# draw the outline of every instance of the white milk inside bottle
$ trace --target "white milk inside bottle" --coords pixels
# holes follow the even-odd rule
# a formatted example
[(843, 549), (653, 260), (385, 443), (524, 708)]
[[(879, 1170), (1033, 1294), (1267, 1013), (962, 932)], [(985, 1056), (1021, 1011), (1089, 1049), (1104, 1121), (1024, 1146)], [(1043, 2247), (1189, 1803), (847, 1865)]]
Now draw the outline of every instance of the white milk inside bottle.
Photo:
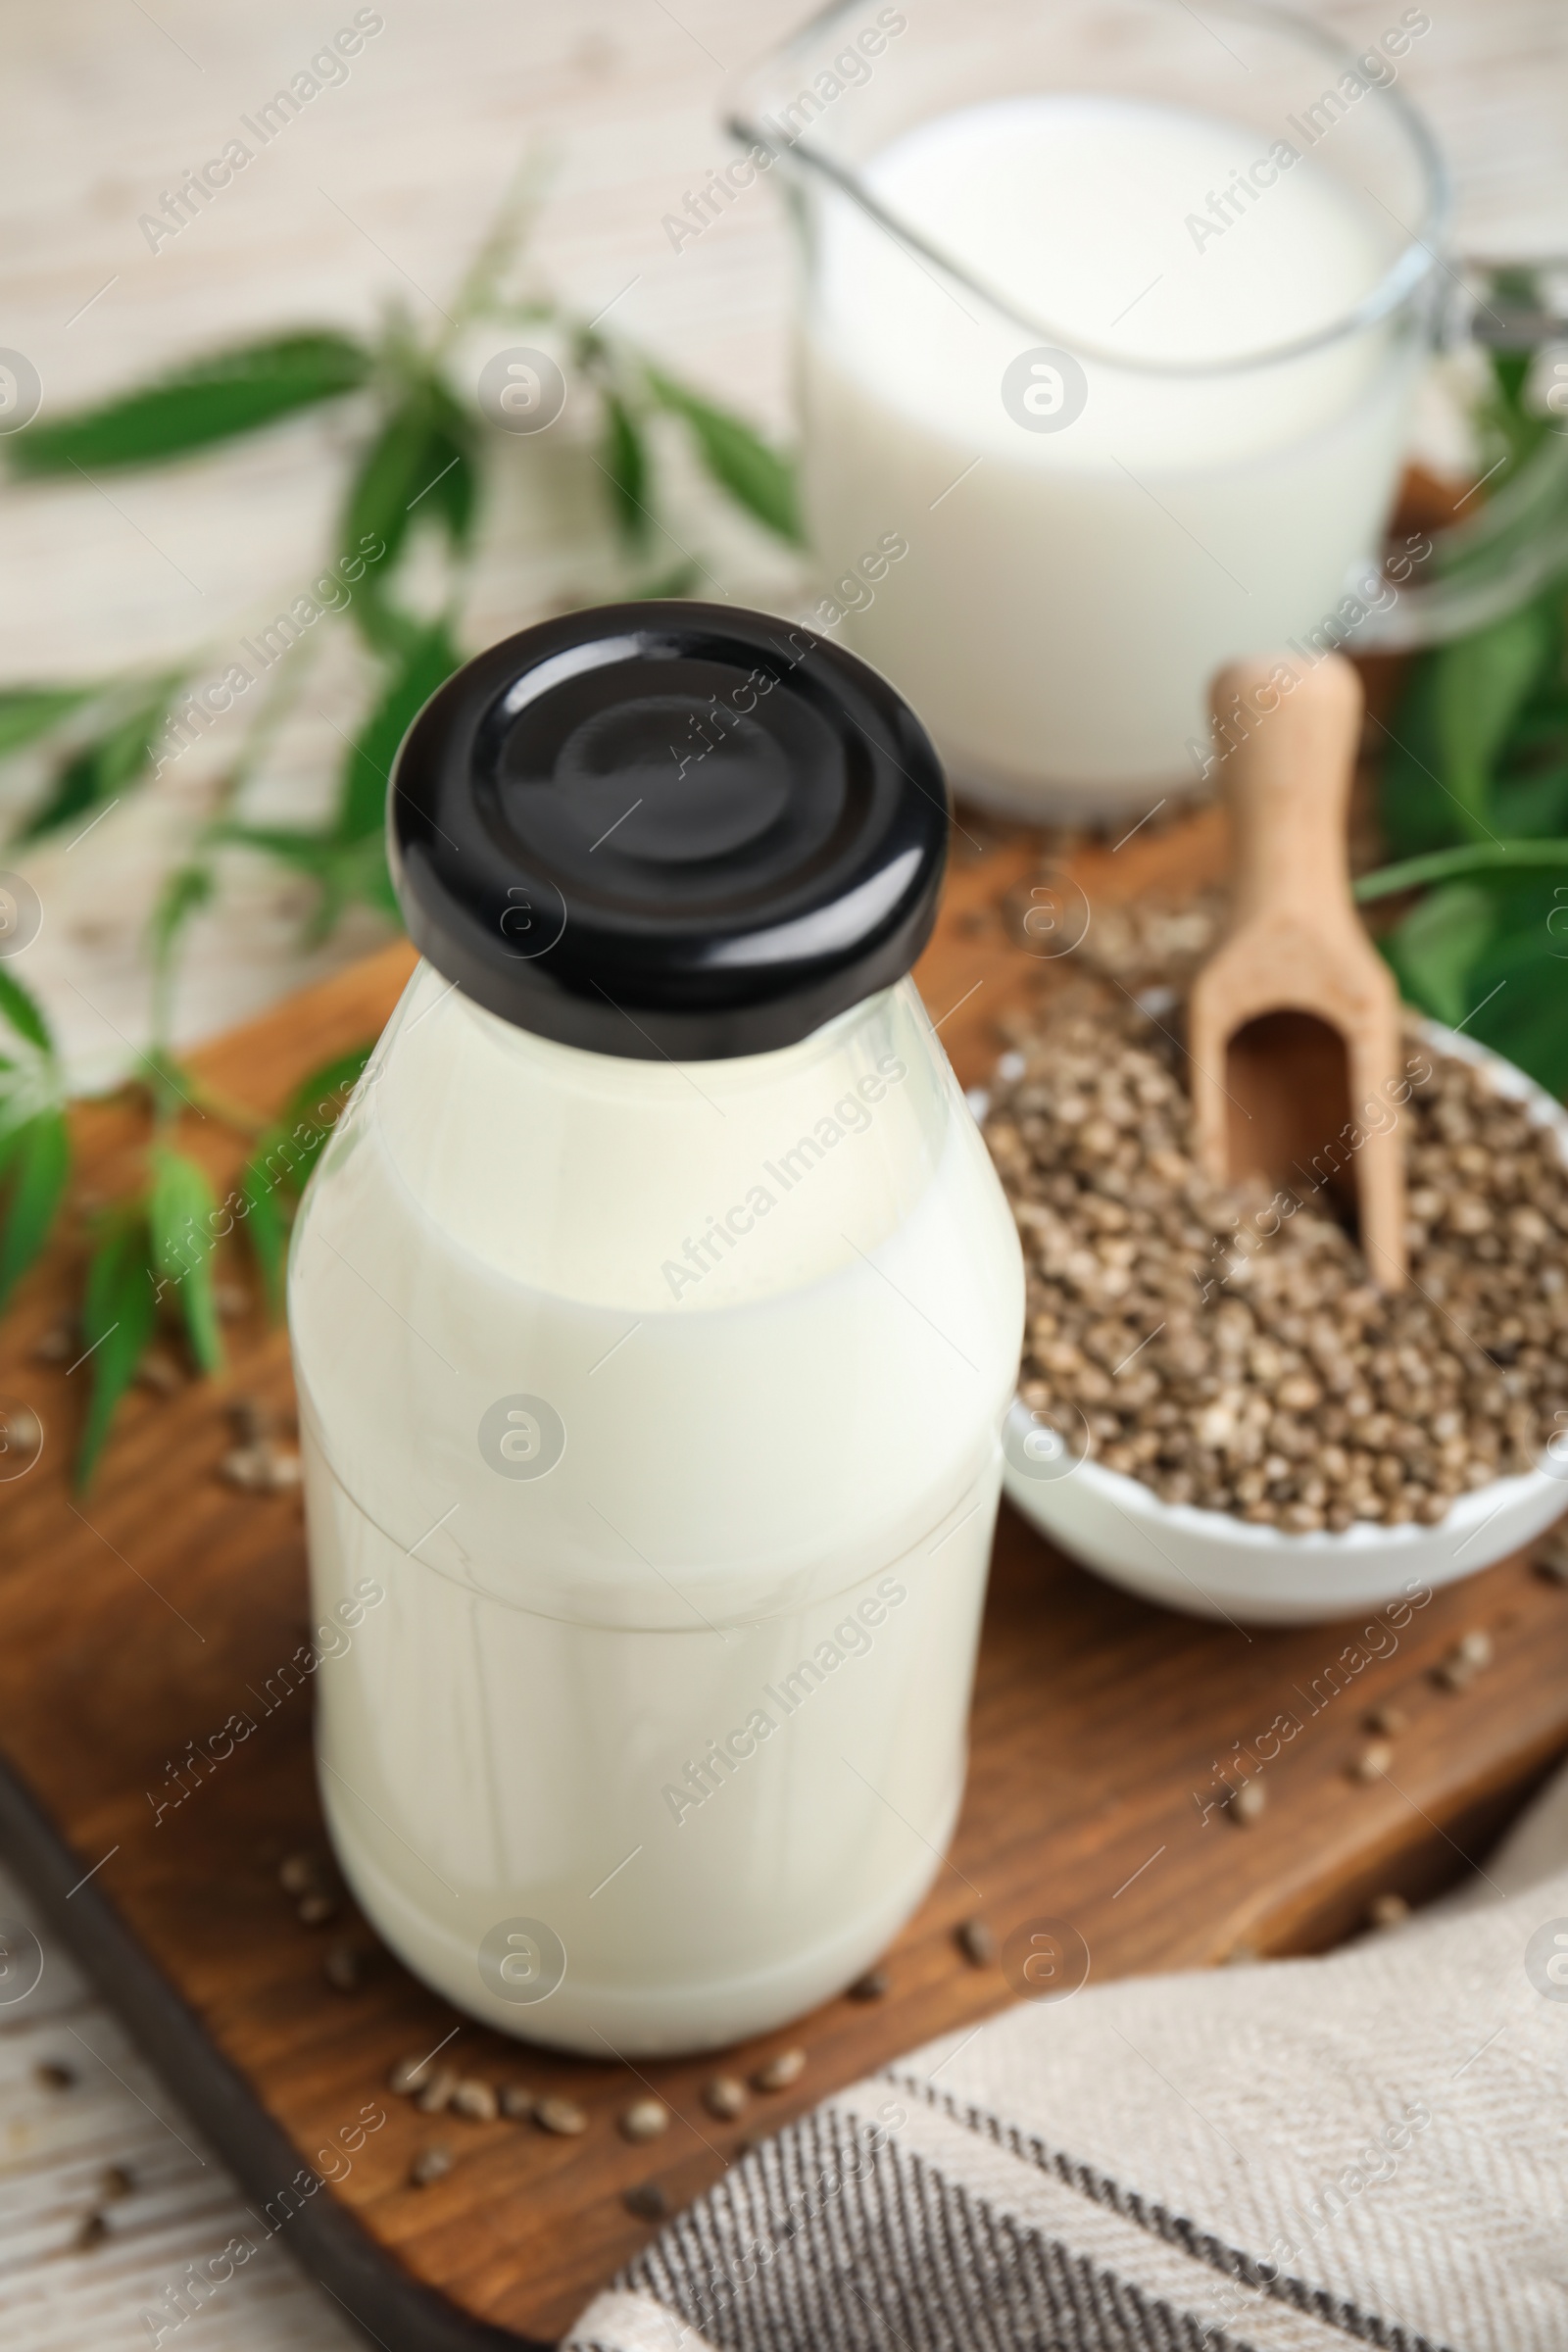
[(318, 1777), (335, 1848), (366, 1914), (414, 1970), (502, 2030), (603, 2056), (711, 2046), (784, 2021), (853, 1982), (899, 1928), (937, 1870), (962, 1793), (965, 1716), (1023, 1304), (1011, 1215), (906, 970), (932, 921), (947, 821), (940, 769), (908, 710), (855, 659), (763, 617), (699, 606), (634, 605), (546, 624), (480, 657), (428, 705), (400, 755), (393, 817), (398, 887), (422, 961), (309, 1190), (292, 1255), (291, 1302), (317, 1609), (354, 1615), (353, 1644), (318, 1676)]
[[(1221, 662), (1353, 619), (1352, 578), (1375, 557), (1396, 482), (1421, 341), (1406, 318), (1332, 333), (1382, 281), (1406, 238), (1386, 208), (1311, 151), (1308, 129), (1275, 139), (1216, 116), (1118, 96), (1057, 93), (990, 100), (935, 117), (888, 141), (858, 174), (880, 220), (844, 192), (820, 187), (809, 198), (811, 255), (799, 356), (807, 518), (846, 638), (910, 696), (960, 787), (1019, 812), (1098, 817), (1146, 806), (1159, 788), (1196, 785), (1207, 748), (1206, 681)], [(1260, 365), (1250, 357), (1322, 337), (1317, 347)]]

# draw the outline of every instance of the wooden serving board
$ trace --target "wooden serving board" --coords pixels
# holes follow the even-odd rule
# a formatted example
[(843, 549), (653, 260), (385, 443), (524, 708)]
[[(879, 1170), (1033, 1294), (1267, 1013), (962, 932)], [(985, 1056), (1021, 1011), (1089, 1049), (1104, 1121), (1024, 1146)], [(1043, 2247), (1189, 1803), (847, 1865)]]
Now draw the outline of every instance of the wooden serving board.
[[(713, 2180), (740, 2143), (926, 2037), (983, 2017), (1012, 1997), (1000, 1968), (965, 1957), (954, 1931), (979, 1915), (1000, 1943), (1024, 1920), (1066, 1919), (1088, 1942), (1094, 1978), (1323, 1947), (1355, 1929), (1380, 1891), (1422, 1896), (1458, 1875), (1568, 1742), (1568, 1591), (1507, 1561), (1359, 1642), (1360, 1624), (1263, 1633), (1159, 1613), (1068, 1565), (1004, 1507), (977, 1688), (969, 1792), (950, 1863), (888, 1959), (885, 1998), (833, 2001), (793, 2029), (719, 2062), (741, 2075), (791, 2041), (808, 2053), (799, 2082), (721, 2126), (699, 2098), (714, 2060), (631, 2068), (566, 2060), (481, 2030), (420, 1986), (349, 1912), (327, 1927), (303, 1926), (277, 1879), (281, 1857), (325, 1846), (311, 1761), (308, 1687), (260, 1716), (254, 1697), (309, 1634), (298, 1494), (240, 1493), (220, 1476), (236, 1395), (290, 1409), (286, 1341), (256, 1309), (228, 1325), (229, 1367), (220, 1379), (129, 1397), (85, 1500), (68, 1486), (83, 1375), (34, 1352), (75, 1288), (84, 1207), (130, 1182), (144, 1138), (132, 1107), (97, 1105), (78, 1114), (78, 1198), (65, 1237), (4, 1324), (0, 1396), (31, 1405), (47, 1433), (37, 1466), (0, 1491), (0, 1846), (243, 2184), (254, 2213), (384, 2346), (415, 2352), (549, 2342), (650, 2233), (624, 2192), (657, 2180), (674, 2210)], [(1046, 852), (1041, 837), (962, 818), (941, 926), (917, 975), (962, 1080), (983, 1081), (998, 1053), (997, 1019), (1057, 968), (1018, 945), (1002, 908), (1027, 895)], [(308, 1070), (378, 1030), (412, 963), (398, 947), (294, 1001), (199, 1056), (208, 1083), (269, 1111)], [(553, 2138), (533, 2124), (424, 2117), (386, 2088), (390, 2066), (442, 2044), (462, 2073), (570, 2095), (590, 2112), (582, 2138)], [(1207, 814), (1108, 850), (1054, 853), (1098, 901), (1213, 879), (1224, 858), (1219, 819)], [(1266, 1810), (1246, 1828), (1217, 1808), (1223, 1769), (1285, 1713), (1301, 1727), (1265, 1770)], [(242, 1708), (260, 1723), (176, 1809), (155, 1815), (171, 1767)], [(1408, 1715), (1391, 1778), (1368, 1787), (1348, 1775), (1370, 1706), (1391, 1700)], [(1443, 1688), (1432, 1670), (1471, 1627), (1492, 1633), (1496, 1662), (1461, 1692)], [(216, 1120), (188, 1117), (182, 1139), (226, 1185), (240, 1147)], [(674, 2110), (664, 2137), (629, 2145), (615, 2119), (649, 2085)], [(359, 1989), (333, 1990), (322, 1958), (344, 1940), (368, 1956)], [(441, 2180), (412, 2186), (410, 2161), (435, 2139), (456, 2158)]]

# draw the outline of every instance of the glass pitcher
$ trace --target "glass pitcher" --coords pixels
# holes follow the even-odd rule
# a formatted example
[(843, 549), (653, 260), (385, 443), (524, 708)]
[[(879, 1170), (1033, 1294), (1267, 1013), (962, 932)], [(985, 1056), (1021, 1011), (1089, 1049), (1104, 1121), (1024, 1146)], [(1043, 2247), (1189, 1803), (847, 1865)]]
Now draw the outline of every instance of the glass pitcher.
[(1379, 556), (1400, 477), (1416, 387), (1434, 352), (1465, 336), (1526, 346), (1550, 332), (1545, 279), (1499, 269), (1461, 275), (1446, 258), (1448, 189), (1435, 140), (1396, 83), (1432, 19), (1408, 6), (1359, 54), (1312, 24), (1250, 0), (1218, 0), (1200, 15), (1175, 0), (983, 0), (911, 12), (843, 0), (748, 76), (729, 115), (745, 176), (781, 167), (804, 257), (797, 344), (805, 518), (827, 587), (815, 612), (914, 701), (960, 791), (1017, 814), (1111, 823), (1197, 785), (1209, 762), (1206, 681), (1225, 661), (1273, 649), (1401, 646), (1475, 626), (1568, 564), (1568, 446), (1554, 433), (1503, 497), (1451, 533), (1414, 540), (1385, 573)]

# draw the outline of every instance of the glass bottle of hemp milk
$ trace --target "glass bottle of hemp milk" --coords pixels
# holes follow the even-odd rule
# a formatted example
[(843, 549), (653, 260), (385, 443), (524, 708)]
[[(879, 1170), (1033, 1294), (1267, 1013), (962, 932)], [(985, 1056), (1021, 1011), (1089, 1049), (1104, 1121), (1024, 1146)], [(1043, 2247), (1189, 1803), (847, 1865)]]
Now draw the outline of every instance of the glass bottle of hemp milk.
[(437, 692), (403, 744), (388, 807), (394, 878), (421, 960), (310, 1188), (292, 1250), (290, 1292), (317, 1609), (367, 1598), (350, 1647), (318, 1678), (319, 1788), (339, 1859), (366, 1915), (413, 1969), (454, 2002), (504, 2031), (596, 2055), (699, 2050), (777, 2026), (852, 1983), (909, 1916), (937, 1869), (960, 1802), (971, 1672), (1024, 1306), (1019, 1248), (1000, 1184), (907, 971), (933, 923), (949, 823), (943, 775), (920, 724), (874, 671), (801, 628), (728, 607), (642, 602), (548, 621), (482, 654)]

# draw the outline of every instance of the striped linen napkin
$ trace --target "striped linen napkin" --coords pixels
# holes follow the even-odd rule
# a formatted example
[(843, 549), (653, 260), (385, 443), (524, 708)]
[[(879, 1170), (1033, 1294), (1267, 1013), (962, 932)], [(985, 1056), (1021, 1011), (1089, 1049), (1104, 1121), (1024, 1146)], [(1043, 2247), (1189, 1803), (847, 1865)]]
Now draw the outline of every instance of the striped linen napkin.
[(715, 2188), (667, 2227), (579, 2320), (562, 2352), (1332, 2352), (1349, 2339), (1404, 2352), (1568, 2352), (1568, 1776), (1563, 1777), (1460, 1895), (1329, 1957), (1092, 1985), (1065, 2003), (1017, 2005), (977, 2030), (940, 2039), (839, 2093), (732, 2166)]

